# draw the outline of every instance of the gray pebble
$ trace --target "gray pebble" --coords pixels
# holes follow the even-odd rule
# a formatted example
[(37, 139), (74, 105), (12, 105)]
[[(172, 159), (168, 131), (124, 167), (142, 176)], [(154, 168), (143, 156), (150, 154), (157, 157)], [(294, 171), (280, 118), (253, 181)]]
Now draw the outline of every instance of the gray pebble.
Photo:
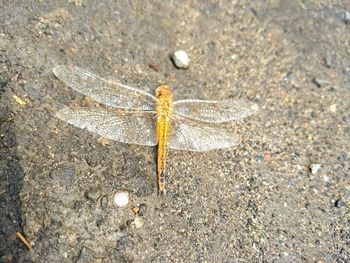
[(346, 153), (342, 153), (339, 157), (338, 155), (338, 159), (340, 162), (344, 162), (347, 161), (347, 157)]
[(334, 202), (334, 207), (339, 208), (346, 206), (345, 202), (340, 199), (336, 199)]
[(117, 250), (120, 251), (125, 250), (129, 250), (133, 249), (134, 245), (134, 243), (133, 241), (129, 235), (125, 235), (121, 237), (117, 242)]
[(76, 179), (75, 174), (75, 170), (73, 166), (69, 165), (63, 165), (59, 167), (50, 175), (51, 178), (55, 180), (61, 184), (66, 186), (69, 188), (73, 187)]
[(5, 78), (0, 77), (0, 91), (4, 91), (6, 86), (8, 82)]
[(311, 81), (318, 87), (322, 87), (328, 84), (328, 82), (326, 80), (318, 78), (315, 78)]
[(324, 59), (324, 66), (328, 68), (331, 68), (333, 65), (331, 58), (327, 56), (328, 57), (324, 57), (323, 61)]
[(108, 197), (106, 196), (102, 196), (100, 200), (100, 206), (102, 210), (103, 210), (107, 209), (108, 205)]
[(317, 163), (313, 163), (315, 164), (311, 164), (310, 167), (311, 173), (314, 174), (318, 173), (319, 169), (320, 171), (321, 165)]
[(342, 70), (345, 75), (350, 76), (350, 67), (346, 67)]
[(139, 205), (139, 209), (138, 213), (141, 217), (142, 216), (146, 213), (147, 209), (147, 208), (146, 204), (143, 203)]
[(85, 159), (88, 165), (92, 167), (94, 167), (98, 165), (100, 161), (101, 160), (99, 160), (93, 155), (88, 155), (90, 156), (86, 156)]
[(343, 118), (344, 122), (347, 122), (345, 123), (350, 124), (350, 115), (348, 116), (344, 116)]
[(96, 258), (94, 256), (94, 252), (90, 249), (84, 246), (80, 251), (79, 255), (75, 262), (78, 263), (95, 262)]
[(85, 196), (88, 200), (95, 201), (100, 197), (101, 193), (100, 189), (96, 188), (91, 188), (93, 189), (90, 189), (85, 192)]
[(24, 88), (28, 95), (28, 98), (33, 101), (35, 100), (39, 100), (40, 98), (38, 90), (31, 85), (26, 85)]
[(350, 24), (350, 12), (346, 11), (342, 14), (342, 19), (345, 24)]
[(263, 162), (264, 160), (263, 156), (260, 156), (258, 155), (254, 157), (254, 160), (257, 162)]

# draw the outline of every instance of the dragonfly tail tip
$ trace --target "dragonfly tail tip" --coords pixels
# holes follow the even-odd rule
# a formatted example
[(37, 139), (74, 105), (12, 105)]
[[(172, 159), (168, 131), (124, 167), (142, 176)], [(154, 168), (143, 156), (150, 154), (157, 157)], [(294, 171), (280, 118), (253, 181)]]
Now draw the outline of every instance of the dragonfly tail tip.
[(165, 196), (166, 194), (165, 188), (164, 190), (159, 190), (159, 194), (157, 195), (161, 196)]

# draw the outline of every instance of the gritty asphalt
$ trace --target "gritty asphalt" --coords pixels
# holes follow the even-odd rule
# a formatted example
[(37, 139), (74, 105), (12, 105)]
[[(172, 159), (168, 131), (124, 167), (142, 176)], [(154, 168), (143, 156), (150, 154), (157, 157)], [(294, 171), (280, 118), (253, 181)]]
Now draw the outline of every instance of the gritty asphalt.
[[(350, 7), (348, 1), (163, 1), (72, 1), (0, 1), (0, 237), (0, 262), (350, 262), (350, 50)], [(257, 115), (227, 125), (241, 142), (235, 148), (199, 153), (168, 151), (167, 196), (157, 196), (156, 171), (156, 149), (110, 141), (55, 119), (55, 113), (64, 106), (90, 103), (86, 98), (67, 87), (53, 75), (52, 68), (64, 64), (76, 65), (108, 79), (118, 78), (122, 82), (153, 94), (158, 84), (166, 83), (172, 87), (176, 98), (220, 99), (243, 98), (257, 103), (260, 109)], [(178, 49), (186, 51), (191, 61), (188, 69), (180, 69), (174, 66), (171, 56)], [(129, 203), (123, 207), (116, 207), (113, 197), (118, 190), (129, 193)], [(15, 235), (19, 231), (31, 244), (31, 250)]]

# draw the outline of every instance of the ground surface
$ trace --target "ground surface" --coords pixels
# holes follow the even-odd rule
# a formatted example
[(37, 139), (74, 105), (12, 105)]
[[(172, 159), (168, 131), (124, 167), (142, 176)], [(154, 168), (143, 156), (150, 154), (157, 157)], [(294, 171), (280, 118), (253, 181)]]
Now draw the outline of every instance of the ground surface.
[[(350, 257), (350, 188), (349, 181), (350, 139), (350, 8), (349, 1), (170, 1), (146, 1), (71, 1), (4, 1), (0, 6), (0, 143), (0, 186), (1, 262), (307, 262), (348, 262)], [(74, 64), (107, 78), (117, 77), (125, 83), (153, 93), (157, 85), (165, 82), (171, 84), (176, 98), (203, 98), (218, 99), (239, 97), (255, 101), (261, 106), (259, 113), (242, 123), (233, 123), (231, 128), (242, 141), (236, 148), (203, 153), (169, 152), (167, 195), (161, 199), (157, 195), (155, 157), (155, 149), (103, 140), (98, 136), (66, 124), (54, 117), (58, 110), (84, 98), (55, 79), (51, 69), (58, 64)], [(186, 50), (192, 61), (189, 70), (176, 70), (168, 55), (179, 49)], [(129, 191), (131, 200), (125, 208), (117, 208), (113, 203), (113, 194), (120, 189)], [(31, 253), (15, 235), (16, 231), (21, 232), (33, 245)], [(320, 164), (320, 169), (314, 175), (310, 170), (310, 164)], [(142, 215), (136, 215), (131, 209), (141, 205)]]

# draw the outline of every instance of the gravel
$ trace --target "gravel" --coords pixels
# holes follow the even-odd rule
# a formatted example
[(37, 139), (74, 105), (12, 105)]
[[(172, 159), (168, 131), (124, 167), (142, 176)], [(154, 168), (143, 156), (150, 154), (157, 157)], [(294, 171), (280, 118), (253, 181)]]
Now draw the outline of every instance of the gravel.
[(182, 50), (177, 50), (179, 51), (174, 52), (173, 57), (172, 56), (175, 65), (177, 68), (184, 69), (188, 68), (189, 64), (190, 64), (190, 60), (186, 52)]
[(129, 193), (124, 191), (118, 191), (120, 192), (116, 192), (114, 196), (114, 200), (113, 198), (115, 205), (117, 205), (119, 207), (125, 207), (129, 202)]
[[(255, 262), (349, 262), (349, 223), (350, 205), (349, 184), (349, 119), (349, 45), (350, 33), (347, 21), (338, 16), (347, 11), (349, 0), (331, 1), (182, 1), (99, 1), (78, 1), (5, 1), (0, 8), (0, 233), (0, 262)], [(241, 99), (256, 102), (260, 111), (253, 117), (223, 126), (237, 137), (237, 146), (229, 149), (199, 153), (169, 150), (167, 162), (167, 195), (162, 197), (157, 195), (156, 164), (156, 148), (107, 141), (87, 131), (71, 126), (55, 118), (56, 112), (66, 106), (98, 106), (59, 82), (51, 70), (58, 65), (77, 65), (106, 79), (115, 80), (153, 94), (159, 84), (170, 84), (175, 99)], [(180, 48), (186, 51), (191, 60), (187, 70), (178, 70), (169, 55)], [(18, 230), (33, 245), (30, 253), (15, 234)], [(14, 94), (27, 102), (23, 107), (13, 100)]]

